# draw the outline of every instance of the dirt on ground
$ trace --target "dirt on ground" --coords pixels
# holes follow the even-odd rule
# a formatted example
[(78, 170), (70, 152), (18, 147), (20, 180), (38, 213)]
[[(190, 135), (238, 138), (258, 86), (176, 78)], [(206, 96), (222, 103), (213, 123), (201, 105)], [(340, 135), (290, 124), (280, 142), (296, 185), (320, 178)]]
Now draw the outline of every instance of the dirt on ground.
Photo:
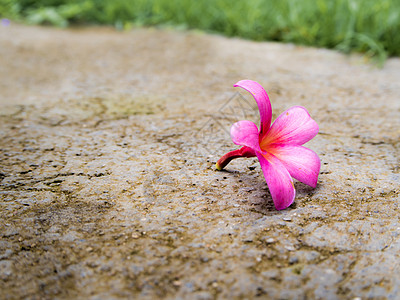
[[(119, 32), (106, 28), (57, 29), (11, 24), (0, 29), (0, 299), (117, 299), (121, 298), (170, 299), (398, 299), (400, 295), (400, 232), (399, 212), (400, 196), (400, 59), (389, 59), (381, 69), (360, 55), (345, 56), (334, 51), (283, 44), (230, 39), (198, 32), (146, 29)], [(258, 120), (258, 112), (250, 95), (232, 87), (241, 79), (252, 79), (262, 84), (270, 96), (274, 118), (291, 106), (303, 105), (320, 126), (320, 133), (306, 145), (320, 155), (322, 165), (317, 189), (295, 182), (297, 192), (295, 203), (286, 210), (276, 211), (257, 159), (234, 160), (224, 171), (216, 171), (214, 165), (220, 156), (236, 148), (228, 134), (230, 125), (241, 119)]]

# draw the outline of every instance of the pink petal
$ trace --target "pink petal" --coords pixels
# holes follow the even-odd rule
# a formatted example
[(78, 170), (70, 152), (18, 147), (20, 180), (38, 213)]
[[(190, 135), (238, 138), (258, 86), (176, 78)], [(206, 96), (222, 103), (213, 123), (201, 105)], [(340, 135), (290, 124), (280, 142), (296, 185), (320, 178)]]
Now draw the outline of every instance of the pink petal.
[(232, 140), (235, 144), (239, 145), (246, 146), (256, 151), (261, 151), (259, 143), (259, 135), (257, 126), (253, 122), (244, 120), (245, 121), (240, 121), (233, 124), (230, 131)]
[(268, 151), (274, 156), (280, 160), (285, 167), (289, 172), (291, 176), (300, 181), (314, 188), (315, 188), (317, 184), (320, 167), (320, 160), (317, 154), (313, 151), (309, 149), (302, 146), (277, 144), (275, 144), (270, 146)]
[(256, 152), (254, 151), (255, 150), (246, 146), (243, 146), (240, 150), (240, 152), (242, 157), (246, 157), (249, 158), (254, 157), (256, 156)]
[(289, 173), (282, 163), (276, 158), (272, 155), (268, 154), (267, 155), (263, 155), (259, 153), (256, 153), (258, 158), (260, 162), (261, 167), (272, 197), (274, 203), (277, 210), (281, 210), (286, 208), (290, 206), (293, 202), (295, 197), (295, 191), (292, 179)]
[(261, 85), (254, 81), (248, 80), (242, 80), (233, 85), (236, 87), (240, 87), (251, 93), (257, 103), (260, 115), (260, 136), (263, 136), (268, 130), (270, 128), (272, 116), (272, 110), (270, 101), (268, 96), (266, 92)]
[(301, 145), (307, 142), (317, 135), (319, 129), (318, 125), (310, 116), (306, 109), (300, 106), (294, 106), (282, 113), (275, 121), (268, 132), (260, 143), (262, 149), (268, 151), (267, 149), (268, 145), (273, 143), (282, 144)]

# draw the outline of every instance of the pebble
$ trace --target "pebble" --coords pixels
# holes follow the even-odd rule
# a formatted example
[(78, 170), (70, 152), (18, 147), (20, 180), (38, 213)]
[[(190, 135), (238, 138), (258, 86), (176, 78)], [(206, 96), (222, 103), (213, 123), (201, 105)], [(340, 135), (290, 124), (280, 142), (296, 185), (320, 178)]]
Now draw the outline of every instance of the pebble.
[(173, 281), (172, 285), (173, 283), (173, 286), (178, 287), (182, 285), (181, 281), (177, 280)]
[(289, 246), (285, 246), (284, 248), (289, 251), (293, 251), (296, 249), (291, 245), (287, 245)]

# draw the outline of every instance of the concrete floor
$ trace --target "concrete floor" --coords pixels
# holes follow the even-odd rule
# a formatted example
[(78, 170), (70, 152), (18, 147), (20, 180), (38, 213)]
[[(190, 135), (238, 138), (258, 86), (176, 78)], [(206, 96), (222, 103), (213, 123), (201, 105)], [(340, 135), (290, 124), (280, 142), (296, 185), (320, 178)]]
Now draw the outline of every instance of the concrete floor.
[[(121, 33), (105, 28), (72, 29), (66, 30), (12, 24), (0, 28), (0, 290), (2, 299), (80, 299), (158, 298), (175, 299), (251, 299), (255, 298), (292, 299), (398, 299), (400, 295), (400, 187), (400, 58), (389, 59), (381, 70), (359, 55), (346, 56), (333, 51), (273, 43), (261, 43), (191, 32), (145, 29)], [(320, 126), (320, 132), (307, 146), (319, 154), (322, 165), (316, 190), (296, 182), (296, 202), (286, 210), (276, 212), (257, 159), (237, 159), (221, 172), (214, 170), (215, 161), (225, 153), (236, 148), (227, 132), (233, 123), (242, 119), (258, 120), (258, 113), (249, 94), (231, 86), (241, 79), (252, 79), (263, 85), (270, 96), (275, 118), (292, 105), (303, 105)]]

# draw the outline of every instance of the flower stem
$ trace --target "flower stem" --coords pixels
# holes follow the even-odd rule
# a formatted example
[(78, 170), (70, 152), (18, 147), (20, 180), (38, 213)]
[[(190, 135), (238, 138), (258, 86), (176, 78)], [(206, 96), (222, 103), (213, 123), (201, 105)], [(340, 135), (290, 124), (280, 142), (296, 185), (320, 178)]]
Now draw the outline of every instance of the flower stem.
[(243, 157), (247, 157), (247, 158), (256, 156), (254, 150), (246, 146), (242, 147), (242, 148), (232, 151), (229, 152), (224, 155), (217, 161), (216, 165), (216, 169), (218, 170), (222, 170), (225, 166), (229, 164), (230, 161), (236, 158)]

